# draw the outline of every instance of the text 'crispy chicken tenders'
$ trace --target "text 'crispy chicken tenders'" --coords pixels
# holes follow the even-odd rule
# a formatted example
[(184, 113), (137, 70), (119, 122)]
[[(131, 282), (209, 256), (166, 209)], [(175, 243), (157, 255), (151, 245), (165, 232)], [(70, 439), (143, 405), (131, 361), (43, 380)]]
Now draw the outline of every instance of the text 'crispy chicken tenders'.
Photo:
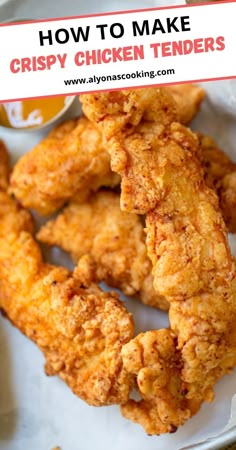
[(4, 192), (0, 192), (0, 307), (13, 324), (37, 344), (44, 354), (46, 359), (46, 372), (50, 375), (58, 374), (69, 386), (74, 393), (91, 405), (99, 406), (116, 403), (121, 404), (127, 401), (132, 385), (132, 376), (124, 369), (121, 356), (121, 347), (133, 337), (133, 323), (132, 318), (118, 298), (116, 294), (103, 292), (97, 285), (92, 282), (93, 270), (85, 259), (80, 261), (79, 265), (72, 274), (65, 268), (50, 265), (43, 262), (40, 250), (32, 236), (33, 224), (30, 213), (24, 210), (19, 206)]
[(143, 226), (139, 216), (120, 211), (120, 198), (117, 193), (106, 191), (99, 191), (91, 198), (80, 204), (72, 203), (55, 219), (48, 222), (41, 229), (37, 236), (41, 241), (50, 245), (58, 245), (64, 250), (69, 252), (76, 263), (84, 255), (89, 254), (93, 258), (96, 268), (96, 275), (99, 281), (104, 281), (110, 286), (121, 289), (125, 295), (137, 296), (146, 304), (163, 309), (168, 309), (168, 304), (163, 297), (157, 295), (153, 287), (151, 271), (152, 269), (151, 262), (147, 256)]
[(85, 198), (91, 192), (95, 191), (101, 186), (109, 186), (113, 187), (119, 183), (119, 177), (110, 171), (110, 157), (103, 147), (99, 130), (85, 118), (75, 119), (60, 125), (55, 129), (41, 142), (31, 151), (23, 156), (18, 162), (15, 167), (11, 179), (11, 191), (20, 201), (23, 206), (32, 208), (44, 215), (48, 215), (63, 206), (66, 201), (72, 197)]
[[(111, 156), (112, 169), (121, 175), (122, 181), (121, 207), (125, 211), (142, 214), (146, 213), (146, 226), (148, 254), (153, 264), (154, 287), (159, 295), (163, 295), (170, 303), (170, 326), (176, 338), (175, 383), (177, 390), (172, 390), (171, 385), (166, 384), (166, 389), (175, 405), (182, 411), (182, 396), (194, 403), (192, 408), (187, 403), (184, 415), (174, 418), (172, 414), (172, 401), (166, 402), (164, 419), (160, 417), (158, 408), (152, 409), (152, 396), (155, 392), (155, 370), (153, 374), (154, 379), (150, 386), (150, 410), (144, 414), (142, 401), (133, 403), (130, 408), (123, 407), (123, 414), (143, 425), (152, 434), (170, 430), (170, 425), (177, 426), (196, 411), (203, 400), (210, 401), (214, 395), (213, 387), (217, 380), (232, 369), (236, 362), (236, 337), (234, 332), (236, 319), (235, 282), (235, 269), (228, 245), (225, 226), (219, 210), (217, 196), (205, 185), (203, 170), (201, 166), (201, 151), (198, 136), (174, 120), (178, 119), (165, 89), (144, 89), (81, 96), (84, 111), (88, 118), (100, 124)], [(162, 360), (163, 369), (167, 369), (170, 363), (168, 356)], [(141, 369), (145, 365), (142, 361), (137, 374), (137, 385)], [(134, 373), (131, 357), (130, 373)], [(143, 395), (143, 400), (147, 402), (147, 397)], [(126, 369), (130, 366), (126, 360)]]

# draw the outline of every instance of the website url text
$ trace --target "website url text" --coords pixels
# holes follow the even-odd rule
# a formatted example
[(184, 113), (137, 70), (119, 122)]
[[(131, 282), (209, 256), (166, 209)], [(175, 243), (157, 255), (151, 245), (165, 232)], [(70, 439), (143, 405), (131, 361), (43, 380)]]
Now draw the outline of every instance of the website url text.
[(108, 81), (117, 81), (129, 79), (147, 78), (154, 79), (158, 77), (170, 75), (175, 75), (175, 69), (160, 69), (155, 71), (139, 71), (123, 74), (119, 74), (99, 76), (93, 75), (95, 76), (84, 78), (70, 79), (64, 80), (64, 84), (67, 85), (93, 84), (97, 84), (104, 83)]

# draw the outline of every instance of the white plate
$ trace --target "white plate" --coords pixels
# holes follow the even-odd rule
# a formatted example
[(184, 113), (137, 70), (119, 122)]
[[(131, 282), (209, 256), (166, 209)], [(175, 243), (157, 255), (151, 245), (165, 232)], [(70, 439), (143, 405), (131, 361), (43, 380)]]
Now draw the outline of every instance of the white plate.
[[(131, 423), (122, 418), (117, 407), (101, 408), (91, 408), (74, 396), (67, 387), (57, 378), (47, 379), (43, 372), (43, 358), (38, 349), (7, 322), (1, 318), (0, 325), (0, 450), (21, 450), (31, 448), (35, 450), (49, 449), (56, 445), (61, 445), (62, 450), (90, 450), (94, 448), (106, 450), (121, 450), (146, 450), (166, 449), (173, 450), (202, 441), (202, 437), (220, 430), (226, 423), (230, 413), (229, 399), (235, 392), (235, 376), (225, 378), (217, 385), (217, 400), (210, 405), (204, 405), (201, 412), (175, 434), (161, 437), (147, 437), (139, 426)], [(210, 102), (206, 102), (204, 108), (195, 121), (195, 127), (218, 138), (219, 144), (226, 145), (229, 151), (233, 149), (233, 131), (229, 125), (230, 121), (225, 119), (221, 112), (217, 115)], [(33, 132), (14, 131), (0, 128), (0, 135), (8, 145), (14, 160), (24, 153), (43, 137), (47, 131)], [(134, 314), (137, 332), (166, 326), (167, 319), (165, 314), (143, 306), (134, 300), (128, 300), (128, 307)], [(58, 263), (68, 265), (70, 260), (58, 251), (50, 254), (51, 259)], [(80, 111), (79, 103), (75, 102), (66, 117), (77, 115)], [(226, 132), (222, 133), (222, 120), (224, 120)], [(203, 448), (213, 448), (211, 443), (207, 443)], [(206, 84), (209, 89), (211, 84)]]

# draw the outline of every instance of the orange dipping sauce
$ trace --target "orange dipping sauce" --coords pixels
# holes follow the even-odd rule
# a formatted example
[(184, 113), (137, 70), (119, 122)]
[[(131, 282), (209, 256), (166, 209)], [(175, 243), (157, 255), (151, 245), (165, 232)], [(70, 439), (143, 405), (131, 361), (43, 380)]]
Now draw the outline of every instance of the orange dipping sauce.
[(67, 97), (64, 96), (60, 97), (56, 97), (37, 99), (19, 101), (0, 104), (0, 125), (11, 128), (18, 129), (38, 128), (50, 121), (60, 113), (71, 101), (72, 97)]

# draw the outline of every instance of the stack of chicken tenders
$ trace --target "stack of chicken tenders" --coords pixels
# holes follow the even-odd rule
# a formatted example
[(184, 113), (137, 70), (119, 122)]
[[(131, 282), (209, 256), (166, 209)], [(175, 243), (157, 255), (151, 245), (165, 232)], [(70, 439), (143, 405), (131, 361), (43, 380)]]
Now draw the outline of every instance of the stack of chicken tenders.
[[(189, 84), (157, 88), (149, 88), (80, 95), (84, 116), (62, 123), (34, 148), (23, 156), (10, 172), (9, 157), (4, 143), (0, 142), (0, 308), (11, 323), (37, 344), (46, 358), (45, 370), (48, 375), (59, 375), (79, 398), (94, 406), (119, 404), (123, 416), (141, 425), (149, 435), (173, 433), (200, 409), (201, 405), (214, 399), (214, 386), (221, 377), (230, 373), (236, 364), (236, 288), (235, 265), (227, 240), (227, 232), (236, 232), (236, 166), (211, 138), (191, 131), (187, 126), (196, 114), (205, 95), (200, 87)], [(135, 336), (133, 318), (115, 292), (100, 289), (100, 281), (150, 306), (168, 311), (170, 328), (151, 330)], [(74, 271), (44, 262), (38, 241), (59, 247), (70, 254), (75, 264)], [(36, 233), (31, 209), (44, 216), (54, 216)], [(139, 400), (134, 400), (133, 389), (139, 393)]]

